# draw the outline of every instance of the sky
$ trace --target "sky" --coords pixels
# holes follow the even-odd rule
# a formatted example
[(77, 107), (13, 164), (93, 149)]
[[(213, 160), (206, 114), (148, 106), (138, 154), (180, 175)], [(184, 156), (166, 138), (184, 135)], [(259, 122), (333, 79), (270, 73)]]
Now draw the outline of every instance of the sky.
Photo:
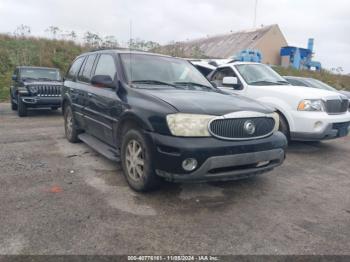
[[(63, 30), (73, 30), (82, 36), (87, 30), (101, 35), (115, 35), (120, 42), (127, 41), (130, 37), (130, 23), (132, 27), (132, 37), (154, 41), (164, 44), (173, 41), (181, 41), (235, 31), (254, 28), (254, 9), (256, 0), (100, 0), (96, 1), (78, 0), (0, 0), (0, 33), (13, 33), (18, 25), (23, 24), (30, 26), (32, 35), (39, 36), (45, 36), (45, 30), (50, 26), (56, 26)], [(285, 36), (289, 45), (306, 47), (308, 38), (313, 37), (315, 41), (315, 59), (321, 62), (328, 69), (342, 67), (345, 73), (350, 73), (350, 0), (257, 0), (257, 7), (256, 26), (278, 24)]]

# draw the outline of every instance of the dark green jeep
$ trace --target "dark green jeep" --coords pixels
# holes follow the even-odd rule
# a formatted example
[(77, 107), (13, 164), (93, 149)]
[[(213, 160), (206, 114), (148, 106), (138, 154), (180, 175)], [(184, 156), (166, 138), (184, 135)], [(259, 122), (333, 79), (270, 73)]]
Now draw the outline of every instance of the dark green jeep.
[(20, 117), (26, 116), (28, 108), (50, 108), (53, 110), (57, 110), (61, 105), (61, 91), (62, 81), (60, 73), (58, 69), (54, 68), (24, 66), (20, 66), (15, 69), (12, 77), (13, 83), (10, 89), (11, 104), (12, 110), (17, 110)]

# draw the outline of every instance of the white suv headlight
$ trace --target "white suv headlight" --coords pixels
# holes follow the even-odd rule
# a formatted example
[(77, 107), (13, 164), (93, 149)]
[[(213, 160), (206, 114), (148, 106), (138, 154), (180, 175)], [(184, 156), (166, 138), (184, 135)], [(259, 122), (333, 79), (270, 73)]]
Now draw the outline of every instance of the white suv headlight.
[(211, 115), (189, 114), (178, 113), (176, 114), (171, 114), (166, 116), (168, 126), (173, 136), (194, 137), (207, 137), (211, 136), (208, 130), (208, 125), (210, 120), (216, 117)]
[(298, 106), (298, 111), (325, 111), (324, 109), (324, 105), (322, 100), (317, 99), (307, 99), (302, 101), (301, 101)]

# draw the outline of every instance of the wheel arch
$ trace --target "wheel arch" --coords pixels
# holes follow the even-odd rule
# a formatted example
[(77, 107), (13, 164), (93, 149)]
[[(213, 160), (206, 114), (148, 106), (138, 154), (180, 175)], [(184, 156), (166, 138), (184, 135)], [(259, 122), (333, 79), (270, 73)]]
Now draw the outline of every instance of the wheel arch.
[(287, 122), (288, 126), (289, 126), (289, 130), (294, 130), (294, 121), (291, 113), (289, 112), (292, 110), (290, 106), (287, 103), (280, 99), (272, 98), (268, 97), (265, 97), (257, 99), (258, 101), (268, 105), (274, 108), (278, 113), (284, 117)]
[(62, 111), (62, 113), (64, 116), (65, 108), (67, 105), (71, 105), (72, 103), (71, 104), (71, 100), (68, 96), (64, 96), (62, 99), (61, 105)]
[(117, 147), (121, 147), (122, 136), (124, 132), (125, 129), (134, 127), (137, 128), (141, 129), (145, 131), (152, 131), (153, 129), (150, 124), (148, 124), (135, 114), (130, 112), (129, 112), (122, 116), (118, 122), (118, 123), (115, 134)]

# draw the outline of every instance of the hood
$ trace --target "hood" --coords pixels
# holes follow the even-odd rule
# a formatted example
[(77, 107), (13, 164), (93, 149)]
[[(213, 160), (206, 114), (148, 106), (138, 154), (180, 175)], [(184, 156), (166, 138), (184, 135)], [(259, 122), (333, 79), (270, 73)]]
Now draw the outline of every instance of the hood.
[(350, 91), (340, 91), (338, 92), (344, 95), (349, 99), (350, 99)]
[(165, 102), (173, 107), (180, 112), (185, 113), (216, 115), (222, 115), (239, 111), (254, 111), (264, 113), (273, 113), (273, 109), (254, 100), (241, 96), (234, 95), (213, 91), (195, 91), (189, 90), (157, 89), (147, 90), (143, 89), (143, 93), (153, 96)]
[(37, 81), (33, 80), (35, 81), (25, 81), (22, 83), (26, 86), (39, 85), (63, 85), (63, 82), (59, 81)]
[(276, 92), (282, 94), (283, 94), (287, 97), (290, 96), (297, 97), (301, 99), (320, 99), (328, 97), (335, 97), (333, 96), (339, 97), (339, 93), (337, 92), (320, 89), (312, 88), (303, 86), (281, 85), (273, 85), (269, 86), (253, 86), (256, 88), (260, 88), (266, 90), (270, 92)]

